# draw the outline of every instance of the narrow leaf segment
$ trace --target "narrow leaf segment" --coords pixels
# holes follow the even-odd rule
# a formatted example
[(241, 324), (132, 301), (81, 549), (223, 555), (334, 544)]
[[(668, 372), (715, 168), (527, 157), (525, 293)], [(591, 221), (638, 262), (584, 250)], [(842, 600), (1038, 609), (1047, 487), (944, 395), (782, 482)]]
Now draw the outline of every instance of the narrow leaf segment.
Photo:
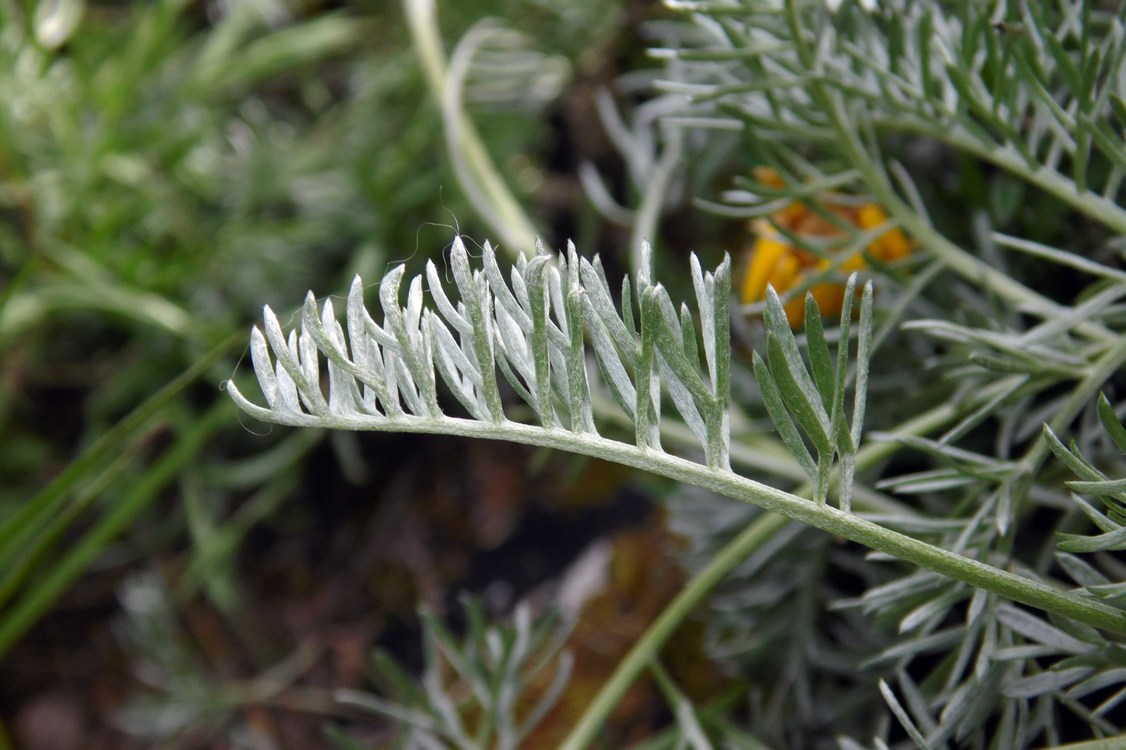
[[(635, 422), (637, 446), (658, 452), (662, 393), (666, 395), (698, 439), (709, 468), (729, 469), (728, 391), (730, 378), (729, 303), (731, 275), (727, 257), (714, 272), (704, 272), (695, 256), (690, 264), (696, 307), (682, 306), (680, 314), (663, 286), (644, 280), (633, 287), (636, 298), (623, 300), (620, 315), (599, 260), (580, 259), (572, 245), (565, 254), (520, 258), (506, 283), (490, 244), (484, 245), (482, 269), (473, 269), (463, 240), (456, 238), (452, 250), (453, 289), (447, 290), (432, 262), (427, 265), (424, 282), (434, 304), (425, 306), (422, 275), (409, 281), (405, 306), (400, 301), (405, 271), (400, 265), (383, 279), (378, 292), (384, 320), (378, 324), (364, 307), (364, 285), (357, 276), (348, 295), (345, 325), (338, 323), (330, 300), (319, 310), (311, 292), (306, 298), (299, 330), (285, 335), (274, 312), (265, 308), (263, 329), (252, 330), (252, 360), (267, 406), (252, 404), (232, 382), (226, 386), (239, 407), (261, 419), (282, 424), (365, 430), (423, 430), (428, 421), (453, 419), (439, 406), (439, 383), (447, 389), (473, 421), (496, 425), (507, 423), (501, 387), (507, 386), (534, 411), (543, 430), (598, 435), (592, 412), (591, 388), (603, 388)], [(328, 372), (327, 398), (322, 391), (321, 354)], [(697, 325), (705, 332), (701, 347), (696, 340)]]

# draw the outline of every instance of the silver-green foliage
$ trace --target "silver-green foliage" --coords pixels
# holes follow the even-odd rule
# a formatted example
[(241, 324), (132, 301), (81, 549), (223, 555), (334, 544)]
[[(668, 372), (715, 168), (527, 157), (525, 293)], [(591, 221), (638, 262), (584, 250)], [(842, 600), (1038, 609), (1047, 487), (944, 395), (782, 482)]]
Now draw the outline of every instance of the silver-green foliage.
[[(1121, 731), (1109, 714), (1123, 700), (1121, 648), (1089, 624), (1120, 631), (1124, 617), (1112, 551), (1121, 540), (1120, 451), (1091, 426), (1092, 400), (1126, 359), (1122, 336), (1123, 277), (1110, 261), (1114, 240), (1096, 255), (1080, 245), (1059, 248), (993, 231), (984, 206), (971, 217), (976, 254), (944, 236), (940, 218), (928, 216), (926, 196), (888, 149), (888, 133), (928, 139), (999, 167), (1011, 177), (989, 196), (992, 216), (1011, 218), (1030, 187), (1054, 197), (1115, 234), (1126, 228), (1126, 213), (1118, 203), (1126, 162), (1122, 19), (1100, 3), (881, 3), (875, 13), (848, 2), (834, 15), (820, 2), (674, 2), (686, 20), (663, 28), (679, 46), (654, 54), (668, 62), (664, 89), (682, 104), (663, 123), (671, 128), (746, 129), (753, 159), (774, 166), (787, 181), (782, 189), (747, 180), (725, 197), (730, 215), (769, 216), (784, 202), (854, 186), (876, 198), (919, 244), (920, 268), (905, 290), (886, 290), (890, 308), (858, 358), (851, 427), (843, 430), (845, 366), (827, 357), (815, 323), (800, 349), (771, 298), (766, 305), (767, 343), (754, 368), (762, 402), (738, 406), (768, 416), (812, 485), (791, 496), (724, 471), (751, 435), (727, 436), (725, 314), (706, 317), (726, 301), (698, 293), (708, 277), (695, 268), (700, 336), (684, 308), (644, 301), (655, 289), (646, 260), (618, 310), (596, 263), (567, 259), (519, 261), (509, 286), (486, 249), (483, 271), (469, 272), (465, 256), (453, 258), (459, 302), (446, 301), (434, 270), (429, 273), (435, 311), (427, 312), (420, 280), (411, 283), (406, 307), (399, 307), (397, 271), (380, 286), (385, 321), (369, 325), (355, 286), (345, 328), (307, 302), (301, 332), (285, 338), (272, 314), (254, 343), (255, 363), (270, 409), (239, 403), (269, 421), (354, 428), (431, 431), (517, 440), (607, 456), (766, 507), (911, 562), (888, 567), (819, 545), (835, 566), (862, 572), (865, 593), (833, 605), (850, 624), (873, 620), (897, 630), (895, 638), (866, 641), (870, 668), (886, 675), (878, 690), (887, 709), (870, 730), (881, 747), (891, 719), (920, 747), (1027, 747), (1059, 741), (1062, 714), (1071, 713), (1101, 737)], [(825, 669), (809, 656), (823, 645), (806, 637), (819, 607), (832, 598), (822, 566), (786, 567), (794, 536), (775, 527), (752, 572), (720, 600), (732, 604), (723, 647), (764, 635), (738, 624), (758, 622), (756, 606), (769, 613), (793, 653), (769, 700), (780, 706), (790, 685), (800, 707)], [(946, 367), (949, 389), (932, 380), (921, 426), (895, 427), (893, 396), (912, 390), (919, 372), (875, 371), (868, 413), (887, 433), (868, 437), (869, 459), (855, 456), (865, 407), (861, 369), (901, 323), (914, 352)], [(862, 470), (897, 452), (915, 454), (927, 469), (885, 479), (881, 487), (911, 499), (919, 513), (846, 513), (851, 460)], [(1010, 271), (1028, 257), (1097, 279), (1071, 305), (1047, 299)], [(664, 453), (659, 430), (675, 422), (661, 407), (671, 403), (704, 451), (706, 467)], [(604, 392), (635, 428), (632, 444), (599, 436)], [(539, 428), (509, 421), (498, 397), (505, 382), (530, 406)], [(764, 519), (738, 516), (700, 556), (728, 554), (730, 538)], [(430, 392), (441, 381), (473, 419), (445, 417)], [(1061, 492), (1052, 453), (1081, 478), (1073, 501)], [(358, 365), (355, 330), (368, 333), (360, 351), (379, 351), (377, 378)], [(802, 582), (766, 609), (754, 597), (778, 591), (773, 578), (795, 579)], [(842, 477), (837, 508), (823, 506), (834, 459)], [(326, 341), (329, 399), (320, 395), (317, 347)], [(845, 699), (815, 709), (844, 716), (864, 694), (850, 691)], [(1097, 414), (1112, 437), (1122, 407), (1106, 404)], [(1053, 433), (1078, 435), (1076, 447), (1037, 436), (1046, 421)], [(1026, 595), (1025, 585), (1068, 601), (1064, 608)], [(1007, 597), (1055, 612), (1045, 620), (1009, 603)], [(568, 749), (592, 737), (591, 722), (576, 729)], [(549, 279), (541, 298), (529, 292), (537, 273)], [(871, 240), (854, 231), (845, 241), (855, 250)], [(603, 377), (592, 379), (585, 346)], [(1096, 623), (1071, 605), (1100, 612)], [(1041, 541), (1036, 526), (1061, 533)], [(1082, 494), (1105, 497), (1101, 511)], [(854, 669), (855, 662), (831, 661), (834, 669)], [(1101, 535), (1084, 535), (1084, 516)], [(879, 715), (879, 696), (864, 709)]]
[[(1100, 533), (1092, 536), (1071, 533), (1061, 535), (1060, 550), (1073, 560), (1072, 553), (1100, 553), (1126, 550), (1126, 479), (1111, 479), (1082, 455), (1081, 449), (1074, 443), (1066, 448), (1049, 426), (1044, 427), (1045, 438), (1052, 452), (1081, 479), (1067, 483), (1074, 492), (1071, 497)], [(1126, 603), (1126, 583), (1112, 584), (1088, 566), (1076, 566), (1071, 568), (1073, 576), (1094, 594), (1120, 604)], [(1100, 394), (1097, 406), (1098, 418), (1117, 449), (1126, 454), (1126, 431), (1105, 394)], [(1105, 509), (1100, 510), (1077, 493), (1097, 496)]]
[[(566, 258), (541, 255), (518, 263), (506, 284), (490, 247), (485, 245), (482, 269), (472, 270), (464, 243), (456, 241), (452, 253), (453, 276), (461, 298), (455, 305), (449, 298), (432, 263), (426, 273), (434, 307), (426, 306), (421, 275), (411, 280), (405, 306), (400, 306), (401, 266), (387, 273), (380, 286), (383, 324), (375, 322), (363, 305), (363, 285), (357, 278), (349, 294), (345, 328), (336, 321), (330, 301), (319, 311), (311, 293), (305, 300), (301, 330), (284, 334), (275, 314), (266, 308), (263, 331), (252, 331), (251, 358), (268, 406), (253, 405), (232, 382), (226, 386), (238, 406), (253, 416), (279, 424), (346, 429), (439, 433), (512, 440), (602, 457), (718, 491), (1005, 596), (1114, 630), (1126, 629), (1126, 617), (1115, 608), (1073, 597), (891, 530), (887, 518), (875, 524), (850, 511), (848, 499), (842, 495), (839, 510), (826, 504), (823, 494), (814, 492), (815, 503), (731, 472), (728, 390), (731, 352), (728, 329), (729, 260), (708, 274), (693, 259), (692, 272), (703, 344), (687, 304), (676, 309), (664, 288), (646, 272), (636, 283), (640, 325), (636, 325), (629, 279), (624, 279), (621, 312), (615, 307), (599, 263), (580, 260), (572, 247)], [(775, 298), (771, 298), (766, 368), (760, 367), (760, 385), (779, 391), (772, 415), (801, 462), (809, 464), (818, 487), (828, 483), (829, 457), (854, 451), (856, 439), (841, 415), (848, 359), (843, 351), (833, 367), (814, 328), (811, 333), (810, 374)], [(667, 396), (704, 451), (702, 464), (664, 452), (660, 437), (661, 409)], [(632, 443), (600, 436), (593, 418), (593, 403), (604, 388), (635, 426)], [(531, 409), (539, 425), (517, 423), (506, 416), (500, 383), (505, 382)], [(449, 417), (438, 402), (441, 381), (471, 416)], [(794, 424), (800, 425), (821, 456), (816, 464), (799, 456), (804, 446)], [(601, 377), (593, 389), (585, 342), (589, 338)], [(322, 355), (327, 369), (327, 398), (321, 386)], [(854, 407), (854, 422), (864, 408)]]
[[(814, 1), (672, 2), (683, 18), (654, 56), (665, 62), (663, 90), (685, 102), (674, 120), (697, 127), (744, 129), (746, 151), (784, 176), (781, 188), (745, 178), (714, 207), (731, 216), (769, 217), (785, 202), (851, 186), (877, 199), (917, 242), (926, 266), (904, 287), (905, 300), (880, 325), (886, 333), (901, 326), (913, 352), (943, 366), (949, 391), (936, 382), (917, 386), (952, 405), (954, 417), (934, 438), (899, 430), (868, 436), (919, 456), (926, 469), (884, 479), (878, 487), (910, 499), (929, 519), (885, 516), (879, 521), (952, 550), (1083, 591), (1085, 596), (1118, 606), (1115, 562), (1105, 552), (1120, 540), (1114, 479), (1123, 469), (1120, 449), (1095, 435), (1093, 399), (1124, 362), (1120, 301), (1126, 291), (1115, 263), (1121, 239), (1100, 240), (1099, 232), (1120, 236), (1126, 224), (1121, 198), (1126, 166), (1126, 36), (1121, 2), (913, 2), (845, 3), (835, 12)], [(890, 709), (921, 746), (1024, 747), (1060, 741), (1060, 715), (1071, 713), (1104, 737), (1120, 730), (1106, 718), (1123, 698), (1121, 653), (1113, 642), (1068, 620), (1032, 621), (996, 598), (926, 570), (912, 570), (837, 605), (838, 611), (859, 611), (898, 628), (898, 638), (871, 660), (898, 688), (881, 688)], [(937, 145), (948, 158), (970, 157), (1001, 169), (980, 205), (968, 206), (970, 221), (942, 222), (930, 186), (914, 182), (928, 170), (898, 161)], [(1064, 247), (993, 231), (990, 220), (1011, 223), (1042, 205), (1046, 194), (1100, 225), (1095, 238), (1065, 234), (1083, 221), (1072, 215), (1059, 227), (1031, 222)], [(1062, 304), (1021, 283), (1019, 272), (1032, 258), (1056, 272), (1094, 277), (1071, 304)], [(1052, 452), (1081, 477), (1088, 493), (1105, 493), (1105, 511), (1076, 494), (1072, 505), (1061, 492)], [(891, 393), (911, 393), (921, 373), (886, 373)], [(1123, 409), (1106, 402), (1097, 414), (1112, 436)], [(1079, 448), (1065, 449), (1052, 433), (1077, 435)], [(875, 422), (888, 425), (890, 408), (869, 407)], [(1084, 515), (1100, 535), (1080, 533)], [(787, 235), (791, 241), (816, 254), (818, 247)], [(1102, 549), (1084, 563), (1074, 552)], [(1096, 685), (1110, 697), (1091, 700)]]
[[(1120, 4), (1060, 1), (1039, 3), (915, 2), (908, 0), (881, 0), (873, 12), (850, 3), (834, 14), (817, 0), (713, 2), (669, 1), (669, 6), (693, 15), (693, 33), (681, 47), (656, 52), (679, 63), (666, 89), (693, 97), (692, 115), (703, 118), (734, 117), (752, 127), (763, 149), (782, 155), (786, 143), (819, 144), (832, 152), (851, 147), (880, 159), (877, 131), (921, 135), (992, 162), (1120, 230), (1126, 225), (1126, 211), (1114, 200), (1126, 170), (1126, 148), (1120, 128), (1126, 117), (1126, 34)], [(850, 119), (856, 129), (842, 142), (840, 118)]]
[[(856, 451), (860, 442), (867, 392), (868, 363), (872, 330), (872, 283), (865, 284), (861, 305), (855, 392), (850, 423), (844, 412), (849, 370), (849, 337), (856, 277), (853, 273), (845, 287), (836, 363), (831, 357), (817, 303), (811, 294), (806, 297), (806, 346), (809, 362), (807, 367), (791, 330), (781, 300), (772, 288), (768, 288), (765, 316), (766, 329), (765, 358), (754, 353), (753, 368), (765, 408), (785, 444), (814, 484), (814, 497), (818, 503), (825, 503), (832, 464), (838, 456), (841, 461), (839, 504), (844, 511), (850, 509)], [(818, 456), (815, 462), (797, 428), (799, 424)]]
[[(267, 307), (263, 330), (254, 329), (250, 351), (268, 407), (250, 404), (232, 383), (229, 392), (242, 409), (265, 420), (297, 426), (323, 426), (346, 429), (405, 430), (488, 436), (489, 425), (507, 424), (501, 386), (507, 385), (530, 407), (543, 432), (582, 443), (584, 436), (597, 437), (585, 341), (588, 335), (605, 390), (634, 423), (636, 446), (660, 454), (661, 386), (702, 447), (708, 467), (729, 469), (728, 386), (730, 359), (728, 306), (730, 262), (726, 259), (714, 273), (703, 271), (697, 259), (692, 259), (692, 278), (697, 297), (696, 312), (702, 326), (702, 362), (693, 313), (686, 304), (676, 309), (664, 287), (644, 277), (636, 285), (639, 314), (635, 314), (629, 279), (623, 281), (620, 313), (598, 260), (580, 259), (572, 247), (565, 258), (542, 255), (518, 261), (506, 283), (490, 245), (483, 247), (483, 269), (472, 270), (464, 243), (458, 237), (452, 248), (451, 265), (459, 300), (449, 299), (434, 263), (428, 263), (426, 277), (433, 307), (425, 306), (422, 276), (410, 280), (405, 307), (399, 302), (404, 266), (392, 271), (381, 281), (379, 295), (384, 317), (380, 325), (365, 310), (363, 283), (357, 277), (348, 296), (346, 329), (338, 323), (330, 300), (319, 312), (311, 292), (302, 311), (302, 330), (285, 336), (275, 314)], [(438, 382), (442, 382), (471, 418), (448, 417), (439, 404)], [(321, 395), (321, 354), (327, 363), (328, 397)]]
[(468, 597), (463, 600), (468, 625), (460, 639), (432, 613), (422, 613), (424, 666), (420, 678), (415, 678), (389, 653), (377, 650), (374, 659), (380, 678), (393, 700), (354, 690), (339, 690), (336, 697), (341, 703), (378, 714), (395, 722), (402, 730), (395, 746), (407, 750), (431, 750), (435, 748), (518, 750), (555, 706), (569, 680), (573, 663), (571, 654), (560, 651), (568, 631), (552, 617), (535, 619), (527, 605), (518, 606), (509, 623), (488, 625), (481, 605)]
[[(632, 310), (632, 284), (624, 280), (621, 308), (615, 306), (599, 263), (581, 260), (572, 247), (565, 258), (542, 255), (518, 263), (505, 282), (490, 246), (484, 248), (482, 268), (473, 269), (464, 243), (454, 242), (451, 266), (460, 300), (451, 300), (433, 263), (425, 273), (432, 303), (427, 304), (421, 275), (409, 282), (405, 305), (399, 301), (403, 267), (390, 271), (380, 284), (381, 323), (364, 308), (362, 282), (353, 282), (344, 326), (337, 322), (331, 302), (319, 309), (310, 293), (303, 308), (301, 330), (284, 334), (276, 316), (267, 307), (263, 331), (252, 332), (251, 358), (268, 406), (254, 405), (231, 383), (229, 393), (243, 410), (266, 421), (297, 426), (441, 433), (511, 440), (605, 457), (728, 495), (858, 542), (921, 567), (910, 576), (869, 589), (854, 605), (869, 615), (898, 621), (901, 631), (916, 636), (886, 648), (872, 663), (891, 665), (912, 715), (925, 717), (934, 744), (978, 731), (1007, 690), (1017, 699), (1000, 705), (1006, 727), (1018, 727), (1032, 700), (1069, 683), (1047, 681), (1022, 654), (1021, 640), (1043, 641), (1042, 655), (1085, 659), (1085, 672), (1064, 672), (1077, 680), (1093, 669), (1104, 679), (1114, 679), (1115, 649), (1094, 627), (1126, 632), (1126, 614), (1113, 600), (1059, 591), (1030, 569), (1018, 576), (993, 566), (997, 505), (1028, 470), (1027, 461), (985, 472), (986, 488), (999, 486), (971, 516), (929, 521), (905, 516), (860, 517), (842, 494), (839, 510), (823, 502), (834, 455), (840, 455), (844, 472), (855, 455), (863, 411), (863, 387), (854, 398), (852, 428), (846, 426), (842, 408), (849, 367), (847, 336), (833, 364), (814, 304), (803, 355), (775, 295), (768, 300), (766, 358), (758, 361), (757, 373), (769, 413), (797, 460), (809, 470), (813, 485), (810, 499), (777, 490), (731, 473), (727, 394), (731, 351), (728, 341), (728, 260), (711, 274), (691, 264), (702, 340), (689, 307), (675, 308), (664, 289), (647, 274), (636, 285), (639, 316)], [(949, 684), (939, 721), (906, 668), (915, 657), (954, 646), (943, 674)], [(704, 464), (665, 453), (660, 440), (661, 408), (667, 399), (697, 438)], [(632, 444), (599, 435), (592, 404), (605, 391), (635, 425)], [(503, 384), (521, 397), (538, 426), (515, 422), (507, 416)], [(972, 453), (904, 437), (905, 444), (974, 466)], [(990, 593), (1062, 614), (1058, 628), (1006, 603)], [(870, 289), (862, 298), (860, 353), (865, 360), (872, 304)], [(441, 405), (440, 382), (470, 417), (450, 417)], [(963, 625), (945, 626), (952, 607), (965, 602), (969, 616)], [(1105, 718), (1081, 712), (1102, 732), (1114, 731)], [(857, 367), (857, 381), (866, 379), (866, 362)], [(985, 557), (985, 563), (963, 555), (966, 549)], [(804, 440), (820, 455), (814, 463)], [(327, 371), (327, 395), (322, 386), (322, 369)]]

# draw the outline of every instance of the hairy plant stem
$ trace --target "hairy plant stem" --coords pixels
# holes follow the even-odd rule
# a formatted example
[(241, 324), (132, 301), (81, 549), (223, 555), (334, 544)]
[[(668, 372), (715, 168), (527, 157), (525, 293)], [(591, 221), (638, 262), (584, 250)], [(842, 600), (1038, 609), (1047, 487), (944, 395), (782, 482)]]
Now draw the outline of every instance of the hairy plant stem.
[[(254, 416), (290, 426), (314, 426), (345, 430), (402, 432), (452, 435), (513, 442), (557, 449), (608, 460), (702, 488), (774, 512), (930, 570), (1021, 603), (1117, 633), (1126, 634), (1126, 612), (1029, 580), (883, 527), (852, 514), (768, 486), (726, 470), (715, 469), (689, 460), (586, 433), (578, 434), (559, 428), (549, 429), (508, 421), (484, 423), (470, 419), (447, 417), (373, 417), (329, 414), (320, 416), (274, 412), (251, 403), (232, 391), (239, 407)], [(942, 415), (953, 413), (940, 406)]]
[[(561, 429), (547, 429), (509, 421), (487, 423), (452, 417), (382, 417), (280, 413), (252, 404), (232, 389), (237, 404), (251, 415), (281, 424), (338, 429), (443, 434), (508, 441), (558, 449), (604, 459), (710, 490), (842, 537), (1000, 596), (1111, 632), (1126, 634), (1126, 612), (1071, 594), (957, 554), (891, 530), (861, 518), (723, 470), (717, 470), (689, 460), (586, 433), (580, 435)], [(631, 652), (563, 746), (567, 750), (584, 748), (624, 691), (696, 602), (715, 586), (730, 569), (777, 531), (780, 520), (753, 523), (686, 587)], [(946, 404), (904, 426), (904, 431), (927, 432), (955, 417), (956, 411)], [(864, 467), (895, 450), (895, 446), (877, 446), (858, 454), (858, 467)]]
[[(803, 470), (777, 438), (769, 434), (753, 435), (753, 443), (734, 441), (730, 450), (732, 464), (744, 470), (751, 470), (789, 480), (805, 482), (807, 478)], [(914, 508), (863, 484), (853, 486), (853, 496), (858, 499), (856, 504), (865, 511), (906, 516), (916, 516), (920, 515)], [(699, 442), (690, 429), (681, 422), (671, 420), (660, 423), (660, 433), (663, 444), (679, 446), (685, 450), (691, 451), (698, 448)], [(632, 418), (609, 399), (593, 395), (592, 400), (594, 411), (599, 420), (629, 429), (633, 426)], [(830, 487), (836, 487), (840, 472), (835, 468), (830, 478)]]
[[(634, 645), (585, 711), (562, 744), (559, 750), (581, 750), (588, 746), (625, 693), (656, 656), (679, 626), (731, 571), (784, 528), (789, 519), (777, 514), (767, 513), (757, 519), (723, 548), (683, 588)], [(901, 426), (899, 432), (920, 435), (927, 434), (945, 425), (957, 417), (957, 412), (950, 404), (943, 405)], [(877, 443), (862, 449), (857, 456), (857, 470), (863, 470), (885, 459), (899, 448), (894, 443)], [(864, 509), (862, 498), (857, 498), (857, 509)], [(810, 492), (811, 486), (807, 483), (799, 492)]]

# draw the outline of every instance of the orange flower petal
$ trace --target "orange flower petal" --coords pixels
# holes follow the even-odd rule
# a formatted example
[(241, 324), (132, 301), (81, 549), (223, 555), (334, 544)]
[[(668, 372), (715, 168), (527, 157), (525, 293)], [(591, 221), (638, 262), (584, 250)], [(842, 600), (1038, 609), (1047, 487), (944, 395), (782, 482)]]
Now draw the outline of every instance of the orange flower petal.
[(869, 267), (867, 262), (862, 254), (856, 253), (848, 258), (841, 264), (840, 271), (846, 275), (856, 272), (864, 270)]
[(781, 188), (784, 183), (777, 171), (771, 167), (763, 166), (758, 166), (751, 171), (756, 180), (765, 185), (776, 188)]
[(805, 309), (804, 296), (793, 299), (783, 305), (791, 329), (799, 329), (804, 325), (805, 315)]
[(796, 230), (807, 218), (811, 214), (810, 210), (804, 203), (798, 202), (792, 202), (776, 212), (773, 217), (777, 223), (792, 230)]
[[(793, 254), (794, 248), (789, 247), (791, 253), (783, 257), (776, 266), (770, 282), (777, 293), (781, 295), (803, 282), (805, 278), (798, 256)], [(804, 321), (804, 295), (784, 303), (784, 309), (791, 328), (800, 327)]]
[[(791, 252), (782, 256), (774, 266), (768, 281), (780, 295), (800, 283), (804, 276), (801, 272), (801, 264), (799, 258)], [(765, 297), (765, 287), (762, 295)], [(790, 251), (794, 249), (786, 246)]]
[[(750, 225), (758, 237), (752, 248), (751, 257), (742, 288), (742, 300), (747, 303), (761, 301), (769, 284), (781, 295), (800, 285), (813, 269), (823, 271), (831, 266), (832, 259), (821, 258), (790, 244), (774, 226), (781, 227), (802, 237), (832, 238), (843, 234), (838, 226), (799, 201), (795, 201), (774, 212), (769, 220), (759, 218)], [(869, 244), (865, 254), (855, 253), (839, 263), (838, 273), (846, 275), (867, 269), (872, 258), (887, 262), (903, 259), (911, 254), (912, 246), (906, 235), (890, 223), (886, 212), (878, 205), (869, 203), (856, 207), (831, 206), (826, 209), (863, 230), (878, 230), (886, 224), (888, 228)], [(827, 316), (839, 316), (844, 300), (844, 284), (837, 281), (827, 281), (814, 285), (810, 291), (820, 311)], [(799, 329), (805, 322), (805, 302), (803, 295), (785, 303), (784, 308), (791, 327)], [(776, 171), (766, 166), (755, 169), (755, 178), (765, 185), (781, 187), (784, 183)]]
[(786, 243), (780, 240), (762, 236), (753, 246), (751, 258), (742, 289), (742, 300), (746, 303), (756, 302), (765, 298), (766, 286), (771, 280), (775, 272), (775, 268), (781, 259), (785, 257), (789, 247)]
[[(891, 228), (867, 246), (868, 252), (877, 259), (887, 262), (903, 259), (911, 254), (911, 246), (903, 232), (897, 228)], [(888, 218), (885, 212), (878, 206), (874, 204), (866, 204), (860, 208), (858, 215), (858, 225), (863, 229), (870, 229), (881, 226), (887, 222)]]
[(839, 317), (843, 306), (844, 296), (844, 288), (841, 284), (834, 282), (815, 285), (811, 291), (823, 316), (830, 317)]
[(859, 208), (857, 215), (857, 223), (860, 228), (865, 229), (870, 229), (881, 225), (888, 221), (888, 217), (881, 207), (875, 204), (865, 204)]

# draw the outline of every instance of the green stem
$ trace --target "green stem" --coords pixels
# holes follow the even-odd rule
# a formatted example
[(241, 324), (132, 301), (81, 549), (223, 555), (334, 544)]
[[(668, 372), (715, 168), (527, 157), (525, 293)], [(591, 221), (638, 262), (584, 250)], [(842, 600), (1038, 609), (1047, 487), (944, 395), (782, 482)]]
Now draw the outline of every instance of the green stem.
[(583, 714), (560, 746), (558, 750), (582, 750), (590, 744), (612, 711), (639, 676), (650, 664), (669, 638), (707, 595), (737, 566), (785, 527), (789, 520), (781, 515), (769, 513), (761, 516), (724, 547), (703, 569), (692, 578), (632, 647)]
[[(763, 473), (798, 482), (805, 482), (806, 475), (781, 442), (769, 434), (760, 433), (733, 443), (730, 448), (731, 463), (741, 469)], [(857, 506), (868, 512), (914, 516), (920, 515), (916, 509), (889, 496), (861, 484), (854, 484), (853, 496)], [(678, 446), (688, 451), (697, 450), (700, 444), (695, 434), (683, 423), (671, 419), (661, 422), (659, 429), (663, 444)], [(614, 423), (626, 429), (633, 429), (633, 419), (609, 399), (592, 392), (594, 411), (600, 423)], [(839, 470), (835, 468), (830, 480), (830, 489), (838, 486)], [(750, 428), (746, 427), (732, 432), (749, 432)], [(889, 443), (889, 453), (897, 449)]]
[[(523, 254), (532, 253), (536, 245), (537, 233), (534, 225), (511, 192), (491, 159), (478, 132), (461, 103), (461, 82), (465, 75), (473, 44), (460, 49), (457, 66), (447, 65), (437, 22), (434, 0), (404, 0), (404, 7), (409, 29), (434, 100), (439, 106), (445, 132), (447, 149), (460, 185), (476, 209), (502, 240), (510, 258), (514, 260)], [(451, 72), (455, 66), (458, 72), (456, 76)], [(480, 32), (472, 40), (480, 39)]]
[[(683, 621), (730, 572), (786, 526), (787, 518), (773, 513), (761, 516), (730, 542), (693, 577), (634, 645), (588, 707), (561, 746), (559, 750), (581, 750), (588, 746), (614, 708)], [(902, 425), (899, 431), (909, 434), (926, 434), (946, 424), (956, 416), (956, 411), (947, 404)], [(857, 470), (867, 468), (885, 459), (899, 448), (895, 443), (874, 443), (857, 454)], [(858, 498), (857, 506), (862, 508), (863, 504)]]
[(630, 269), (634, 278), (639, 278), (641, 270), (642, 244), (646, 242), (655, 242), (658, 222), (667, 195), (669, 186), (681, 163), (683, 135), (672, 128), (665, 132), (664, 151), (652, 168), (631, 233), (629, 248), (630, 256)]
[[(926, 543), (858, 517), (726, 471), (721, 471), (678, 457), (608, 439), (589, 433), (577, 434), (561, 429), (547, 429), (513, 422), (483, 423), (468, 419), (445, 417), (374, 417), (363, 415), (322, 415), (274, 412), (249, 402), (228, 383), (228, 390), (241, 408), (260, 419), (293, 426), (315, 426), (333, 429), (445, 434), (515, 442), (552, 448), (605, 459), (725, 495), (855, 542), (991, 593), (1114, 633), (1126, 634), (1126, 611), (1048, 586)], [(727, 568), (718, 564), (705, 569), (670, 606), (673, 610), (650, 643), (668, 636), (668, 629), (686, 615), (686, 602), (695, 602), (720, 579)], [(638, 669), (653, 653), (649, 645), (645, 651), (631, 652), (631, 669)], [(736, 553), (746, 550), (724, 550), (729, 553), (723, 559), (732, 565)], [(756, 534), (743, 543), (753, 548), (761, 542)], [(602, 719), (593, 719), (582, 726), (599, 725)], [(944, 419), (955, 412), (943, 409)], [(563, 747), (578, 748), (583, 744), (571, 744)]]
[(240, 407), (256, 417), (291, 426), (317, 426), (332, 429), (454, 435), (520, 443), (556, 449), (612, 461), (684, 483), (691, 484), (776, 513), (995, 594), (1095, 627), (1126, 635), (1126, 611), (1036, 582), (907, 536), (831, 506), (820, 506), (809, 500), (727, 471), (717, 470), (684, 458), (611, 440), (589, 433), (576, 434), (561, 428), (549, 429), (514, 422), (486, 423), (464, 418), (403, 416), (390, 418), (360, 415), (276, 413), (248, 402), (228, 383), (228, 388)]

